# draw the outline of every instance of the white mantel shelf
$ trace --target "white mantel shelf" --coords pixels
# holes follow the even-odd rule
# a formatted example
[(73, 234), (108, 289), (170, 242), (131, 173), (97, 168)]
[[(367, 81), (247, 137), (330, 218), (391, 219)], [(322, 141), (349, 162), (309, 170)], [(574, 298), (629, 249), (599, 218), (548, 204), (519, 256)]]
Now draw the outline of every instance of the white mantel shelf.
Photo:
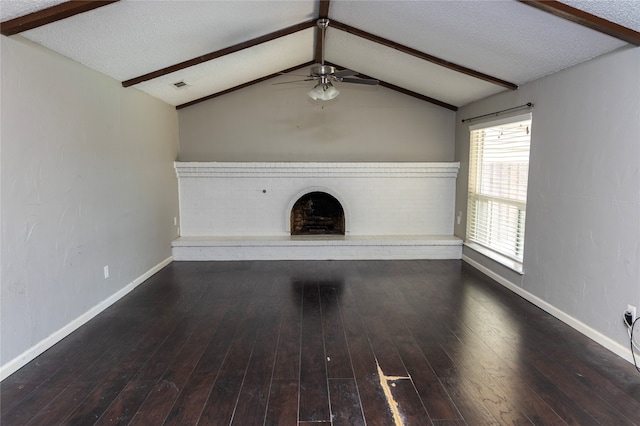
[(382, 163), (336, 162), (325, 163), (319, 162), (175, 162), (176, 172), (179, 178), (194, 177), (285, 177), (302, 177), (306, 176), (321, 177), (428, 177), (456, 178), (459, 167), (459, 162), (404, 162)]

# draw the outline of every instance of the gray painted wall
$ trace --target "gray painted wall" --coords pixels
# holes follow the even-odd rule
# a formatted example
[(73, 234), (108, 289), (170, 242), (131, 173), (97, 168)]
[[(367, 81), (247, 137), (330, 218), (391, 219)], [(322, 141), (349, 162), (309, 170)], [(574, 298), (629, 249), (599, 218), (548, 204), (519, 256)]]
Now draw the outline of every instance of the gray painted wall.
[(179, 110), (180, 144), (180, 161), (350, 161), (354, 162), (381, 161), (454, 161), (454, 143), (455, 113), (451, 111), (385, 88), (342, 83), (336, 83), (342, 93), (335, 99), (327, 102), (311, 100), (305, 93), (312, 87), (312, 82), (276, 85), (271, 80), (202, 103)]
[(468, 124), (461, 123), (461, 119), (500, 110), (529, 102), (534, 102), (524, 261), (524, 276), (513, 273), (465, 247), (464, 254), (520, 287), (621, 345), (628, 345), (628, 336), (621, 320), (623, 311), (630, 303), (640, 308), (640, 48), (617, 51), (525, 85), (515, 92), (503, 93), (462, 108), (458, 114), (456, 133), (456, 160), (461, 162), (457, 188), (456, 212), (462, 211), (462, 223), (455, 226), (455, 234), (464, 238), (466, 215), (466, 192), (468, 176)]
[[(1, 37), (2, 102), (1, 211), (2, 236), (1, 245), (1, 343), (0, 364), (4, 365), (73, 321), (172, 255), (170, 243), (178, 234), (172, 218), (178, 214), (177, 181), (173, 167), (178, 145), (176, 109), (134, 89), (123, 89), (120, 83), (18, 37)], [(102, 268), (109, 264), (111, 278), (104, 280)]]

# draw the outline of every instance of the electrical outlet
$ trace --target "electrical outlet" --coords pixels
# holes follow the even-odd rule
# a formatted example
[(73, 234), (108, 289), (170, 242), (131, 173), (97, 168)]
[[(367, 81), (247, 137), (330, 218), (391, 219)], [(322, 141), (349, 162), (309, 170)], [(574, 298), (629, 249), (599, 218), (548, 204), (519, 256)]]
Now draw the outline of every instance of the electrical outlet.
[(628, 305), (627, 310), (624, 312), (629, 312), (631, 316), (631, 322), (630, 326), (636, 319), (636, 307), (632, 305)]
[(105, 266), (104, 267), (104, 278), (107, 279), (109, 278), (109, 266), (107, 265)]

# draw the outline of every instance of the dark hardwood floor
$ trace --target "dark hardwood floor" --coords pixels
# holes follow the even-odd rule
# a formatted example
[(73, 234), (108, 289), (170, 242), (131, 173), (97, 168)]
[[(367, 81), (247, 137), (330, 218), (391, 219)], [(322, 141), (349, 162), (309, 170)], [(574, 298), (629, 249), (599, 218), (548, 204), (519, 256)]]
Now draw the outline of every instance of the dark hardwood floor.
[(640, 425), (640, 375), (633, 366), (459, 261), (290, 261), (282, 262), (174, 262), (97, 317), (1, 383), (1, 425), (107, 424), (166, 425), (491, 425), (495, 424), (576, 425)]

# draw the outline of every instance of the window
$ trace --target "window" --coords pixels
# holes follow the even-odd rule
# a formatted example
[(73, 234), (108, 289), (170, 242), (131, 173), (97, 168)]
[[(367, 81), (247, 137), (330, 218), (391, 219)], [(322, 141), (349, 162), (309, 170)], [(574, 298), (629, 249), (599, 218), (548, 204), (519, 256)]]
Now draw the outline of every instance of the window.
[(494, 122), (470, 127), (470, 154), (467, 229), (466, 239), (470, 246), (478, 245), (491, 251), (487, 254), (498, 253), (493, 258), (499, 261), (505, 256), (508, 260), (504, 263), (510, 266), (515, 261), (514, 269), (521, 270), (523, 258), (528, 177), (531, 128), (531, 113)]

